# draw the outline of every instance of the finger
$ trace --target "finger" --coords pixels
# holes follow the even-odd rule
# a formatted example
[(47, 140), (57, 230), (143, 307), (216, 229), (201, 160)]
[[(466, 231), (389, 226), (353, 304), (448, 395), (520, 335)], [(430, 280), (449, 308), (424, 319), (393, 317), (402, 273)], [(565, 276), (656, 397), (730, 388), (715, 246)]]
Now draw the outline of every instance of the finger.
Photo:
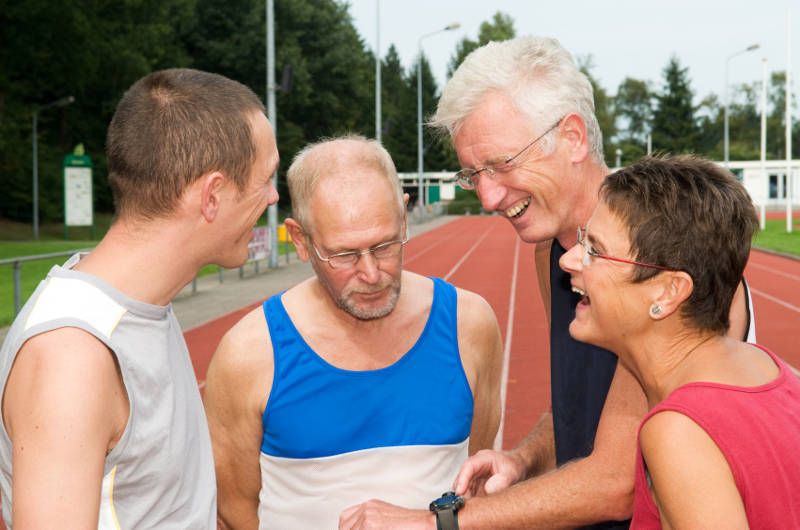
[(354, 519), (358, 516), (358, 512), (362, 505), (358, 504), (350, 507), (342, 511), (340, 515), (339, 522), (339, 529), (343, 530), (352, 528)]
[(490, 495), (497, 492), (507, 488), (511, 485), (510, 477), (502, 474), (495, 474), (487, 480), (484, 486), (485, 492)]

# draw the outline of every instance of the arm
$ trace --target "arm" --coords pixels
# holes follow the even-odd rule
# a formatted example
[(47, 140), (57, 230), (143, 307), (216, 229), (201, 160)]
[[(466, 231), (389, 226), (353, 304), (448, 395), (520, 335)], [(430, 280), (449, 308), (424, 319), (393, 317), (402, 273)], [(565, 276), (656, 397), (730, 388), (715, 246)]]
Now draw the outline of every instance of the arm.
[[(468, 496), (486, 493), (495, 493), (523, 479), (541, 474), (555, 467), (555, 454), (554, 431), (552, 414), (549, 410), (540, 419), (525, 439), (513, 450), (508, 452), (482, 451), (468, 460), (462, 468), (453, 486), (457, 493)], [(552, 239), (535, 244), (535, 260), (537, 281), (547, 321), (550, 322), (550, 256)]]
[(652, 490), (664, 528), (686, 529), (695, 528), (709, 528), (744, 529), (749, 527), (743, 503), (727, 461), (715, 443), (699, 426), (686, 416), (675, 412), (661, 412), (650, 418), (641, 431), (642, 453), (647, 465), (653, 485)]
[[(459, 526), (462, 530), (485, 529), (538, 529), (571, 528), (607, 520), (629, 518), (632, 506), (636, 437), (636, 429), (646, 409), (645, 397), (637, 380), (619, 364), (600, 420), (593, 452), (587, 457), (570, 463), (540, 477), (521, 482), (494, 495), (472, 497), (458, 513)], [(385, 529), (389, 528), (431, 530), (436, 528), (433, 516), (425, 510), (409, 510), (373, 500), (347, 509), (340, 518), (340, 529)]]
[(261, 487), (260, 452), (262, 434), (261, 419), (272, 383), (273, 370), (271, 345), (262, 309), (258, 307), (246, 316), (224, 336), (209, 366), (204, 398), (215, 462), (218, 494), (218, 519), (222, 529), (258, 529), (259, 492)]
[(15, 529), (58, 528), (88, 528), (97, 526), (105, 457), (121, 437), (127, 423), (129, 411), (127, 396), (114, 356), (103, 343), (87, 332), (74, 328), (60, 328), (37, 336), (27, 341), (18, 354), (7, 383), (3, 404), (3, 418), (13, 445), (12, 462), (13, 520)]
[(502, 370), (503, 352), (499, 327), (493, 311), (487, 302), (476, 294), (458, 289), (458, 337), (459, 349), (473, 395), (473, 419), (470, 435), (469, 454), (473, 454), (478, 450), (492, 447), (499, 427), (501, 410), (500, 401), (500, 379)]
[(599, 423), (593, 452), (587, 457), (570, 463), (542, 476), (521, 482), (495, 495), (470, 499), (459, 513), (460, 527), (465, 530), (477, 528), (557, 528), (581, 526), (595, 522), (614, 519), (625, 519), (631, 515), (636, 441), (636, 428), (646, 410), (646, 400), (638, 382), (622, 365), (618, 365)]

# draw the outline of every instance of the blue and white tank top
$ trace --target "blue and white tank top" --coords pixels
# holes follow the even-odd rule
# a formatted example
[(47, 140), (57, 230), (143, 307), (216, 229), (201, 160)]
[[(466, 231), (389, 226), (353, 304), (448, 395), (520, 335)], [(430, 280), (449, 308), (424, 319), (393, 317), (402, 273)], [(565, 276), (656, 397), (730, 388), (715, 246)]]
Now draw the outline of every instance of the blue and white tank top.
[(334, 367), (312, 350), (294, 326), (281, 301), (281, 294), (270, 298), (263, 305), (273, 347), (274, 379), (263, 417), (263, 436), (260, 456), (262, 479), (259, 513), (260, 529), (337, 529), (339, 513), (346, 508), (375, 497), (405, 507), (422, 508), (450, 487), (467, 454), (473, 413), (473, 398), (459, 353), (456, 315), (457, 295), (454, 286), (435, 278), (433, 301), (425, 328), (414, 346), (391, 366), (376, 370), (352, 371)]

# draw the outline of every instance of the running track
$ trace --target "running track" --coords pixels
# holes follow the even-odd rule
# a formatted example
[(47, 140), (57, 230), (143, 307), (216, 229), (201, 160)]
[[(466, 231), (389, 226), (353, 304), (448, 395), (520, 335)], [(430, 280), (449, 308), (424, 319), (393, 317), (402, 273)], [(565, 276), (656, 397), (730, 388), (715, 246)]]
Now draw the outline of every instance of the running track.
[[(549, 405), (549, 337), (534, 271), (533, 246), (520, 242), (510, 224), (500, 217), (474, 217), (461, 218), (410, 240), (406, 248), (404, 265), (406, 269), (425, 275), (442, 277), (462, 288), (479, 293), (490, 303), (496, 313), (503, 337), (506, 363), (503, 375), (504, 381), (505, 411), (502, 427), (502, 446), (506, 448), (515, 446), (527, 433), (538, 417)], [(759, 342), (795, 366), (800, 368), (800, 349), (797, 345), (800, 325), (800, 262), (753, 250), (745, 274), (752, 291)], [(203, 388), (208, 363), (222, 335), (253, 306), (249, 306), (187, 331), (185, 335), (199, 383)], [(713, 257), (709, 257), (709, 265), (713, 267)], [(6, 529), (0, 520), (0, 530)]]
[[(512, 447), (525, 436), (538, 417), (549, 405), (549, 337), (534, 271), (534, 246), (521, 243), (509, 223), (499, 216), (461, 218), (412, 239), (407, 245), (404, 265), (406, 269), (425, 275), (442, 277), (462, 288), (479, 293), (491, 304), (497, 316), (504, 342), (506, 358), (504, 377), (505, 414), (503, 420), (502, 447)], [(800, 349), (796, 346), (800, 333), (800, 261), (793, 260), (753, 250), (745, 274), (752, 291), (759, 342), (777, 353), (793, 365), (800, 367)], [(185, 335), (202, 389), (207, 365), (222, 334), (253, 306), (250, 306), (188, 331)], [(713, 266), (713, 257), (709, 257), (709, 266)]]

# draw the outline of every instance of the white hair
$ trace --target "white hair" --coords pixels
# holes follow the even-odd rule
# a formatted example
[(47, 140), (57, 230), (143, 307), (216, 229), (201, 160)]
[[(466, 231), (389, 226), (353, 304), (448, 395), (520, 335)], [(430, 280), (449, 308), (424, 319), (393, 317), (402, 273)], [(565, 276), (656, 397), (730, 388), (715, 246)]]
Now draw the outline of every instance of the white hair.
[[(479, 105), (488, 92), (499, 92), (508, 96), (515, 107), (531, 119), (542, 132), (568, 114), (575, 113), (581, 116), (586, 126), (590, 155), (599, 163), (604, 163), (602, 135), (595, 113), (593, 90), (588, 78), (578, 69), (572, 56), (555, 38), (527, 36), (500, 42), (491, 42), (470, 53), (445, 86), (436, 111), (429, 124), (437, 128), (447, 130), (451, 136), (455, 135), (463, 122)], [(547, 136), (543, 140), (545, 149), (551, 149), (555, 145)]]

